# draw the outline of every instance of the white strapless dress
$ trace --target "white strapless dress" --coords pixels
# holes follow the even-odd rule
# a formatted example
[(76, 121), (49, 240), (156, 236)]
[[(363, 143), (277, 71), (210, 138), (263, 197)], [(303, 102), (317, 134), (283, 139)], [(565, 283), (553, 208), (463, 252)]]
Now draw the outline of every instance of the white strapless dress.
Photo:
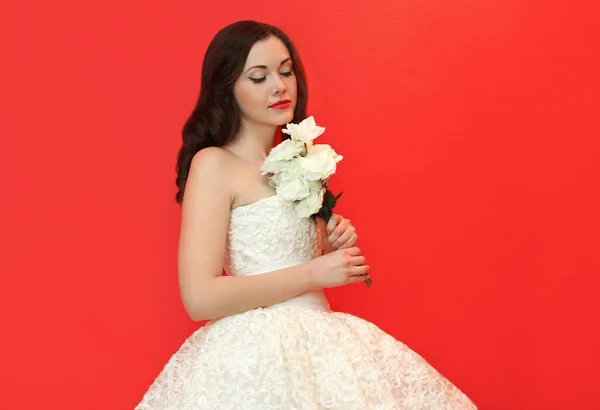
[[(211, 409), (234, 410), (257, 409), (335, 409), (343, 410), (414, 409), (476, 409), (470, 399), (412, 350), (370, 322), (349, 314), (331, 311), (323, 292), (308, 292), (281, 303), (210, 321), (192, 334), (166, 364), (135, 409), (174, 410)], [(312, 218), (297, 218), (291, 204), (274, 196), (232, 210), (228, 238), (228, 253), (225, 266), (228, 275), (255, 275), (305, 262), (320, 253), (318, 231)]]

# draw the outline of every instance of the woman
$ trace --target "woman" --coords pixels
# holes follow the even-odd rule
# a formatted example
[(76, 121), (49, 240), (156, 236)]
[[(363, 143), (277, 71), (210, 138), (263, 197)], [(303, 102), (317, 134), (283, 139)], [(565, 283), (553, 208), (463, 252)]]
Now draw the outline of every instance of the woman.
[(197, 105), (183, 129), (183, 145), (178, 156), (177, 201), (182, 203), (182, 220), (179, 253), (179, 282), (183, 305), (193, 321), (211, 320), (185, 341), (147, 391), (137, 409), (474, 409), (474, 404), (416, 353), (371, 323), (354, 316), (330, 310), (322, 289), (366, 281), (370, 270), (356, 245), (357, 235), (349, 220), (335, 214), (327, 224), (296, 216), (290, 203), (280, 199), (259, 170), (283, 124), (300, 121), (306, 117), (307, 90), (303, 69), (296, 50), (286, 35), (273, 26), (245, 20), (222, 29), (211, 42), (203, 63), (201, 91)]

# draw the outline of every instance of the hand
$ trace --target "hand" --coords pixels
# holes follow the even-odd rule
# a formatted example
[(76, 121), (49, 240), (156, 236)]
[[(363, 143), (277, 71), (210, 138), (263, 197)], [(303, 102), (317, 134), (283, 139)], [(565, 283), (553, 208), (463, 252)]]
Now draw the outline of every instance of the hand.
[(356, 245), (358, 238), (356, 231), (350, 220), (345, 218), (342, 216), (334, 213), (327, 224), (326, 229), (329, 241), (334, 249), (343, 249), (350, 248)]
[(369, 279), (368, 274), (370, 267), (365, 264), (365, 257), (361, 255), (360, 249), (356, 247), (346, 249), (341, 249), (325, 255), (312, 259), (308, 264), (307, 272), (309, 287), (312, 290), (335, 287), (349, 284), (363, 282)]

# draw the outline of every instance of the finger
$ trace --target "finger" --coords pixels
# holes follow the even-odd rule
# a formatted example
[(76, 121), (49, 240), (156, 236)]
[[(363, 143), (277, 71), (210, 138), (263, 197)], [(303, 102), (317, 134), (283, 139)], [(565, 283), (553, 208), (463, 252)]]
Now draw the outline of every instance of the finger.
[(335, 227), (336, 227), (340, 220), (339, 216), (337, 214), (333, 214), (328, 221), (326, 226), (327, 234), (330, 235), (333, 231)]
[(334, 248), (339, 248), (353, 237), (354, 233), (353, 230), (349, 229), (350, 230), (347, 230), (339, 237), (333, 242), (332, 241), (332, 246), (336, 247)]
[[(366, 259), (365, 257), (361, 255), (362, 256), (354, 256), (350, 258), (350, 264), (353, 266), (361, 266), (365, 264)], [(355, 274), (353, 271), (351, 274)]]
[(358, 238), (356, 234), (353, 237), (337, 249), (343, 249), (352, 247), (356, 245), (357, 241)]
[(368, 281), (370, 278), (368, 274), (363, 274), (365, 275), (352, 276), (348, 278), (348, 282), (351, 283), (358, 283)]
[(345, 253), (346, 251), (348, 255), (353, 256), (357, 256), (361, 255), (361, 250), (357, 247), (352, 247), (345, 250), (344, 251)]
[(352, 271), (351, 276), (367, 276), (370, 270), (370, 266), (366, 265), (359, 265), (361, 266), (356, 266), (352, 268)]
[(342, 216), (338, 214), (332, 214), (326, 227), (327, 229), (327, 234), (330, 235), (338, 226), (340, 224), (346, 219)]
[(334, 242), (348, 230), (354, 231), (354, 228), (349, 224), (347, 220), (343, 219), (340, 218), (340, 221), (331, 234), (330, 234), (328, 240), (329, 238), (330, 244)]

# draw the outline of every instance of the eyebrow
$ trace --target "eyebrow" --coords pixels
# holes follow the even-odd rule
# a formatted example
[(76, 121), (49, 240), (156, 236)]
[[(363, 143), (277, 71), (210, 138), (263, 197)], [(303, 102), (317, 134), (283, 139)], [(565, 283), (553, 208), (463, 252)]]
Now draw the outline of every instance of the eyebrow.
[[(244, 74), (253, 69), (258, 68), (262, 69), (266, 69), (269, 68), (265, 65), (257, 65), (253, 66), (244, 71)], [(284, 64), (289, 61), (291, 61), (291, 57), (289, 57), (281, 61), (280, 66)]]

